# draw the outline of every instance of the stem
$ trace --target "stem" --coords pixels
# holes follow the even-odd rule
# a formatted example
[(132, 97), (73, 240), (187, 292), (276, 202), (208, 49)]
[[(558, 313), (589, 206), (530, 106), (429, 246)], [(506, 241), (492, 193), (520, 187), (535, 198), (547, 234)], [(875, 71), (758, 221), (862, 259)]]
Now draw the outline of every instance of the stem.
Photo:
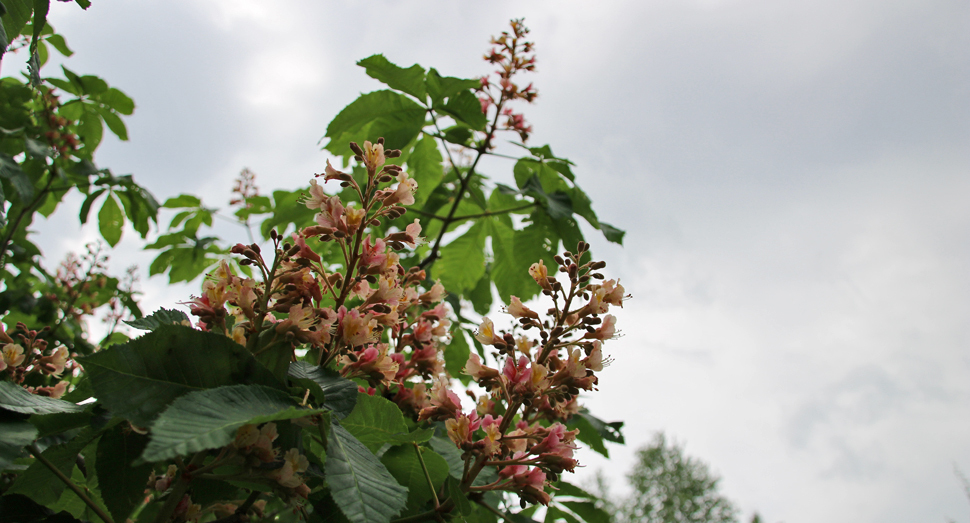
[[(458, 216), (452, 218), (451, 221), (456, 222), (461, 220), (477, 218), (505, 214), (525, 209), (538, 205), (534, 202), (511, 208), (495, 211), (486, 211), (481, 213)], [(447, 218), (415, 209), (409, 209), (409, 211), (434, 219), (445, 221)]]
[(435, 489), (428, 470), (422, 455), (419, 447), (417, 443), (412, 443), (416, 452), (423, 471), (426, 479), (431, 490), (433, 495), (434, 505), (436, 510), (440, 507), (440, 503)]
[(45, 457), (35, 443), (33, 443), (27, 447), (33, 455), (43, 464), (48, 468), (89, 507), (106, 523), (114, 523), (110, 516), (105, 513), (85, 492), (72, 481), (58, 468), (50, 461)]
[[(496, 107), (496, 112), (490, 127), (484, 139), (477, 150), (477, 154), (463, 179), (459, 173), (460, 183), (453, 203), (446, 217), (430, 253), (418, 266), (422, 270), (430, 267), (438, 257), (441, 244), (450, 224), (454, 221), (455, 214), (470, 181), (473, 176), (478, 163), (488, 150), (497, 129), (505, 99), (504, 91)], [(457, 166), (452, 163), (453, 168), (457, 170)]]
[(436, 510), (431, 510), (422, 513), (402, 518), (391, 520), (391, 523), (420, 523), (438, 519), (438, 514)]
[[(171, 518), (179, 503), (187, 491), (192, 480), (191, 476), (187, 480), (185, 474), (179, 474), (173, 486), (165, 503), (157, 514), (154, 523), (167, 523)], [(206, 455), (206, 451), (201, 451), (193, 456), (189, 464), (198, 466), (204, 460)]]

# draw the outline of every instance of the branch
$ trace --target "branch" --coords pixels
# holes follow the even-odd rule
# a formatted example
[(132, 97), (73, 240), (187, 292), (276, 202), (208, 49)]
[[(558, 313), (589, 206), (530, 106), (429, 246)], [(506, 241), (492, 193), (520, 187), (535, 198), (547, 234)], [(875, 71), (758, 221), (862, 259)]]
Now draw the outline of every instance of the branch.
[(412, 443), (416, 452), (423, 471), (433, 496), (434, 504), (436, 510), (440, 507), (440, 503), (435, 488), (424, 460), (419, 447), (417, 443)]
[[(481, 213), (458, 216), (450, 218), (453, 223), (461, 220), (485, 217), (510, 213), (516, 211), (526, 209), (538, 205), (534, 202), (516, 207), (494, 211), (486, 211)], [(447, 218), (431, 213), (414, 209), (408, 209), (408, 212), (412, 212), (434, 219), (446, 222)]]
[(35, 442), (27, 447), (37, 459), (39, 461), (47, 467), (79, 497), (94, 512), (106, 523), (114, 523), (110, 516), (105, 513), (85, 492), (72, 481), (58, 468), (42, 454)]

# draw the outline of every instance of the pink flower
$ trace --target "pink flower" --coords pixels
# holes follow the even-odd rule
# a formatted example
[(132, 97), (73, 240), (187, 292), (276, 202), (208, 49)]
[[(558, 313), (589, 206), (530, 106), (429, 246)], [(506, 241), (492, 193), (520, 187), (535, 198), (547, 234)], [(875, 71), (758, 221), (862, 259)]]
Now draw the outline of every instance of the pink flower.
[(15, 367), (19, 366), (25, 359), (24, 350), (20, 344), (8, 343), (2, 347), (2, 360), (5, 368), (6, 366)]
[(515, 318), (522, 318), (524, 317), (534, 319), (538, 319), (539, 317), (537, 313), (524, 306), (519, 298), (515, 296), (510, 296), (510, 303), (506, 310), (511, 315)]
[(504, 340), (496, 335), (493, 322), (485, 316), (478, 330), (475, 335), (475, 338), (483, 344), (490, 345), (497, 341), (504, 343)]
[(603, 319), (602, 324), (592, 333), (587, 333), (584, 337), (584, 339), (589, 339), (606, 340), (611, 339), (616, 335), (615, 324), (615, 317), (612, 315), (606, 315)]
[(339, 322), (338, 333), (346, 344), (350, 346), (359, 346), (378, 339), (379, 334), (376, 330), (378, 323), (371, 312), (362, 316), (358, 309), (354, 308), (349, 311), (342, 305), (338, 311), (338, 318)]
[(411, 205), (415, 203), (414, 194), (418, 186), (417, 181), (413, 179), (404, 171), (397, 175), (398, 184), (395, 190), (383, 202), (385, 206), (390, 206), (396, 204), (407, 205)]
[(465, 374), (471, 376), (473, 380), (480, 383), (494, 380), (500, 376), (498, 370), (483, 365), (478, 354), (471, 353), (465, 366), (461, 371)]
[(373, 173), (380, 169), (386, 161), (384, 152), (384, 148), (382, 143), (373, 144), (369, 141), (365, 141), (363, 145), (363, 161), (368, 171)]
[(552, 287), (549, 281), (548, 270), (544, 264), (544, 261), (540, 259), (537, 263), (532, 264), (529, 269), (529, 274), (540, 286), (543, 290), (551, 290)]

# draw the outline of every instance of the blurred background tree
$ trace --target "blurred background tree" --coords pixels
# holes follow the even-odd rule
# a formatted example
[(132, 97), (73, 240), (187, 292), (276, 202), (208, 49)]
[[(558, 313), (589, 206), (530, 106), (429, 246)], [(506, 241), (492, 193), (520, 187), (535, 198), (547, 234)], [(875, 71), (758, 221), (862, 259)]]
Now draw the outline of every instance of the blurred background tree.
[[(708, 465), (699, 459), (685, 455), (683, 445), (668, 441), (664, 432), (657, 432), (650, 444), (637, 450), (635, 465), (627, 477), (633, 492), (627, 497), (617, 499), (610, 495), (608, 479), (597, 473), (595, 490), (601, 499), (606, 500), (603, 508), (614, 515), (614, 520), (619, 523), (737, 523), (739, 511), (732, 502), (719, 492), (719, 477), (711, 471)], [(753, 523), (762, 521), (756, 513), (752, 519)]]

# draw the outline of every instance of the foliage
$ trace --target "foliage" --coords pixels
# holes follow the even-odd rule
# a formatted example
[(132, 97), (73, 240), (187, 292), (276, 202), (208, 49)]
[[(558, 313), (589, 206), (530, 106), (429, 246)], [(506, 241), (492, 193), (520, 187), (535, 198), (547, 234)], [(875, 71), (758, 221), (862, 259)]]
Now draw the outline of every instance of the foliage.
[[(451, 78), (417, 65), (404, 69), (375, 54), (359, 64), (390, 89), (364, 94), (337, 115), (326, 130), (327, 150), (344, 159), (340, 171), (329, 163), (306, 190), (259, 195), (250, 172), (235, 187), (235, 217), (247, 227), (255, 217), (264, 242), (227, 244), (203, 231), (218, 213), (192, 194), (172, 197), (161, 206), (131, 179), (94, 168), (93, 155), (106, 125), (120, 140), (128, 139), (122, 118), (135, 109), (131, 100), (99, 78), (63, 70), (66, 79), (40, 77), (48, 46), (69, 55), (65, 41), (47, 23), (48, 0), (4, 0), (3, 48), (28, 50), (28, 82), (2, 79), (3, 238), (0, 250), (5, 328), (0, 329), (0, 505), (6, 521), (115, 521), (154, 522), (296, 520), (378, 523), (453, 519), (531, 521), (539, 505), (546, 505), (546, 521), (610, 521), (592, 496), (559, 478), (576, 467), (576, 440), (606, 454), (603, 441), (623, 442), (620, 422), (605, 423), (579, 407), (579, 393), (594, 390), (606, 359), (602, 345), (616, 334), (610, 306), (622, 306), (624, 287), (600, 273), (606, 263), (593, 260), (574, 217), (579, 216), (617, 242), (623, 232), (599, 222), (566, 161), (546, 147), (525, 147), (531, 128), (509, 104), (537, 96), (531, 85), (520, 89), (512, 79), (535, 66), (521, 21), (497, 38), (487, 60), (500, 68), (495, 81)], [(57, 275), (47, 274), (27, 229), (37, 212), (49, 217), (65, 194), (75, 189), (85, 196), (79, 220), (84, 223), (97, 202), (100, 235), (113, 247), (127, 223), (145, 238), (161, 207), (177, 213), (148, 248), (160, 251), (149, 274), (167, 273), (170, 281), (188, 281), (207, 271), (200, 295), (186, 302), (192, 317), (166, 308), (142, 318), (129, 281), (109, 278), (99, 246), (69, 261)], [(516, 188), (492, 183), (476, 169), (503, 130), (517, 134), (528, 154), (513, 165)], [(112, 306), (112, 327), (122, 320), (145, 333), (134, 339), (112, 335), (95, 345), (84, 338), (85, 317), (104, 305)], [(482, 315), (491, 308), (493, 288), (507, 305), (504, 330), (487, 317), (475, 323), (460, 314), (463, 299)], [(453, 378), (463, 379), (475, 404), (468, 409), (452, 389)], [(521, 301), (539, 295), (552, 307), (541, 315)]]
[[(637, 451), (635, 465), (627, 477), (634, 492), (628, 498), (610, 502), (608, 510), (615, 513), (620, 521), (655, 523), (737, 523), (738, 511), (732, 503), (718, 492), (719, 478), (711, 472), (705, 463), (696, 458), (685, 455), (682, 445), (670, 443), (661, 431), (655, 435), (652, 442)], [(599, 488), (601, 496), (608, 499), (605, 482), (600, 477)], [(756, 513), (753, 518), (761, 520)]]

